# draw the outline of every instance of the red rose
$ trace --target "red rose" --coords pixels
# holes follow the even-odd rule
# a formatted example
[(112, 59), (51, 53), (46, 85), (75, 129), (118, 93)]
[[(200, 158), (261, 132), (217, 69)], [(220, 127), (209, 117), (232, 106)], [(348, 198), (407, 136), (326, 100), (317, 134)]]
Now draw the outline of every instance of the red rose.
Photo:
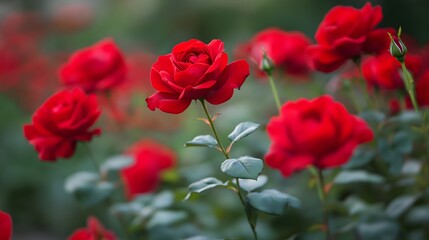
[(282, 106), (280, 116), (272, 117), (267, 126), (267, 132), (272, 142), (269, 151), (265, 157), (266, 163), (273, 168), (279, 169), (284, 176), (288, 176), (295, 172), (303, 169), (310, 165), (312, 165), (320, 169), (336, 167), (341, 165), (347, 162), (356, 146), (359, 144), (373, 140), (373, 134), (371, 130), (363, 120), (349, 113), (343, 105), (334, 101), (331, 97), (323, 96), (312, 100), (302, 99), (294, 102), (290, 101)]
[(125, 79), (126, 71), (125, 62), (122, 54), (112, 39), (106, 39), (99, 42), (94, 45), (76, 52), (71, 57), (67, 63), (60, 69), (60, 77), (63, 84), (70, 86), (76, 86), (82, 88), (85, 92), (89, 93), (97, 91), (104, 91), (109, 89), (120, 83)]
[(126, 168), (121, 171), (121, 176), (125, 186), (126, 195), (130, 199), (139, 194), (153, 192), (158, 186), (160, 182), (160, 176), (161, 172), (175, 165), (176, 158), (174, 152), (168, 148), (158, 143), (151, 140), (143, 140), (138, 142), (129, 148), (125, 153), (134, 156), (134, 164)]
[(388, 29), (374, 29), (382, 19), (382, 11), (380, 6), (373, 7), (371, 3), (367, 3), (362, 9), (356, 9), (352, 7), (344, 6), (336, 6), (328, 12), (319, 26), (315, 35), (317, 45), (310, 46), (307, 51), (314, 66), (318, 70), (324, 72), (331, 72), (335, 70), (349, 59), (354, 59), (359, 57), (364, 53), (379, 53), (388, 50), (389, 44)]
[(100, 239), (107, 240), (115, 240), (117, 239), (114, 233), (105, 229), (95, 217), (89, 217), (87, 221), (87, 228), (81, 228), (73, 232), (72, 235), (67, 239), (70, 240), (96, 240)]
[(282, 69), (286, 73), (296, 76), (304, 76), (310, 72), (309, 62), (305, 52), (307, 48), (310, 44), (310, 40), (301, 32), (289, 32), (274, 28), (269, 28), (258, 33), (247, 43), (239, 47), (238, 54), (246, 56), (254, 62), (259, 71), (257, 72), (260, 77), (265, 75), (259, 68), (265, 52), (277, 67)]
[[(404, 86), (403, 81), (401, 75), (401, 66), (397, 59), (387, 52), (378, 56), (373, 56), (369, 57), (363, 61), (362, 65), (362, 69), (363, 75), (365, 79), (370, 85), (385, 89), (391, 90), (396, 89), (402, 89)], [(422, 63), (420, 58), (411, 54), (407, 54), (407, 57), (405, 58), (405, 62), (409, 70), (416, 76), (420, 71)]]
[(151, 111), (157, 108), (164, 112), (177, 114), (183, 112), (190, 104), (192, 100), (203, 99), (207, 100), (210, 104), (219, 104), (223, 103), (231, 98), (235, 88), (240, 88), (243, 83), (249, 74), (249, 66), (246, 61), (241, 60), (228, 64), (228, 56), (224, 51), (224, 45), (222, 41), (218, 40), (212, 40), (208, 45), (198, 40), (193, 39), (186, 42), (180, 43), (173, 48), (172, 53), (159, 57), (157, 61), (152, 67), (150, 78), (152, 85), (158, 92), (146, 99), (148, 107)]
[(11, 219), (10, 215), (4, 212), (0, 211), (0, 240), (11, 240), (12, 238), (12, 219)]
[[(429, 70), (425, 70), (420, 76), (420, 77), (416, 78), (415, 89), (417, 104), (422, 107), (428, 107), (429, 105), (429, 93), (428, 95), (429, 87)], [(407, 94), (406, 102), (406, 106), (408, 109), (412, 109), (413, 107), (410, 99), (408, 95)], [(408, 59), (408, 54), (407, 57)]]
[(98, 107), (97, 100), (95, 95), (87, 95), (80, 89), (74, 89), (72, 90), (64, 90), (59, 92), (52, 96), (37, 109), (32, 118), (32, 123), (24, 126), (24, 134), (27, 139), (35, 148), (39, 153), (39, 159), (49, 161), (55, 161), (58, 157), (67, 158), (71, 157), (74, 153), (77, 141), (90, 141), (94, 135), (100, 135), (101, 129), (90, 130), (89, 128), (95, 123), (101, 113)]

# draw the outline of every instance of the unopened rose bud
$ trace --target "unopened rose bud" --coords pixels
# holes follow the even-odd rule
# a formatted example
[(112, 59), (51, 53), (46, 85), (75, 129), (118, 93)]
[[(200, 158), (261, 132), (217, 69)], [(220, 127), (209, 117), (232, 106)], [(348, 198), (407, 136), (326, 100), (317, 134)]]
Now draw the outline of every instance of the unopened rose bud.
[(407, 49), (400, 37), (401, 31), (399, 28), (398, 35), (393, 36), (389, 34), (389, 35), (391, 39), (390, 48), (389, 50), (392, 56), (394, 56), (400, 63), (404, 62), (405, 56), (407, 52)]
[(261, 61), (260, 64), (259, 68), (263, 71), (268, 75), (271, 75), (274, 69), (275, 69), (275, 65), (272, 60), (268, 57), (266, 53), (264, 53)]

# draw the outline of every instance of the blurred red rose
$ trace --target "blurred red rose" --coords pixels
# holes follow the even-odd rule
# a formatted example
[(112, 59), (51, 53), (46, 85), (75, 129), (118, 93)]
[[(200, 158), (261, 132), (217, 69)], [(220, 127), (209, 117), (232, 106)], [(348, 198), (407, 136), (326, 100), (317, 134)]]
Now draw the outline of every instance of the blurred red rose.
[(154, 110), (157, 108), (164, 112), (178, 114), (186, 110), (192, 100), (203, 99), (207, 100), (210, 104), (219, 104), (223, 103), (231, 98), (235, 88), (240, 88), (249, 74), (249, 66), (247, 62), (243, 60), (239, 60), (232, 63), (228, 64), (228, 56), (224, 51), (224, 43), (219, 40), (212, 40), (208, 45), (198, 40), (193, 39), (186, 42), (179, 43), (173, 48), (172, 53), (159, 57), (157, 61), (152, 67), (150, 78), (152, 85), (158, 92), (146, 99), (147, 103), (149, 109)]
[(117, 238), (113, 232), (106, 230), (102, 224), (94, 217), (89, 217), (87, 221), (87, 228), (82, 228), (78, 229), (72, 233), (72, 235), (67, 239), (70, 240), (102, 240), (116, 240)]
[(174, 152), (165, 146), (151, 140), (143, 140), (138, 142), (129, 148), (125, 153), (134, 157), (134, 164), (121, 171), (121, 177), (124, 183), (127, 197), (130, 199), (139, 194), (152, 192), (156, 190), (160, 182), (160, 176), (161, 172), (174, 166), (176, 161), (176, 157)]
[(24, 134), (26, 138), (35, 148), (39, 155), (39, 159), (47, 161), (55, 161), (58, 157), (67, 158), (72, 156), (75, 150), (77, 141), (90, 141), (94, 135), (99, 135), (102, 131), (99, 129), (90, 130), (89, 128), (95, 123), (101, 113), (98, 107), (97, 99), (95, 95), (87, 95), (80, 89), (77, 88), (72, 90), (65, 90), (58, 92), (52, 96), (36, 110), (32, 118), (32, 123), (24, 126)]
[(11, 240), (12, 238), (12, 220), (9, 214), (5, 213), (7, 212), (0, 211), (0, 240)]
[(312, 100), (303, 99), (292, 102), (287, 102), (282, 106), (280, 116), (272, 117), (267, 126), (267, 131), (272, 143), (265, 157), (266, 163), (271, 167), (280, 170), (283, 176), (288, 176), (311, 165), (321, 169), (337, 167), (348, 161), (357, 145), (373, 140), (373, 134), (371, 130), (364, 121), (357, 117), (350, 114), (342, 104), (334, 101), (331, 97), (323, 96)]
[(305, 52), (311, 42), (302, 32), (289, 32), (274, 28), (268, 28), (258, 33), (248, 42), (242, 45), (237, 49), (238, 55), (248, 57), (251, 61), (255, 63), (255, 67), (258, 76), (265, 76), (264, 72), (260, 70), (261, 61), (262, 61), (264, 52), (270, 58), (277, 67), (282, 69), (285, 73), (296, 76), (306, 76), (311, 71), (306, 53)]
[(361, 10), (347, 6), (336, 6), (328, 12), (319, 26), (315, 35), (317, 44), (309, 47), (307, 51), (314, 66), (318, 70), (324, 72), (332, 72), (338, 68), (349, 59), (354, 59), (359, 57), (364, 53), (380, 53), (388, 50), (389, 44), (389, 39), (387, 33), (393, 31), (390, 29), (374, 29), (382, 19), (382, 11), (380, 6), (373, 7), (368, 1)]
[(388, 103), (389, 107), (389, 114), (392, 115), (397, 115), (401, 110), (401, 102), (397, 99), (390, 99)]
[(104, 91), (108, 90), (122, 82), (126, 76), (126, 68), (125, 61), (120, 51), (112, 39), (105, 39), (92, 46), (83, 49), (76, 52), (72, 55), (67, 63), (63, 65), (60, 71), (60, 78), (64, 85), (71, 86), (81, 87), (85, 92), (90, 93), (98, 91)]
[[(415, 78), (416, 82), (415, 85), (415, 89), (417, 104), (421, 107), (428, 107), (429, 105), (429, 93), (428, 95), (429, 89), (429, 70), (425, 70), (418, 78)], [(406, 107), (409, 109), (413, 109), (413, 107), (410, 99), (408, 95), (407, 94), (406, 101)]]
[[(404, 86), (403, 81), (401, 75), (401, 66), (397, 59), (388, 52), (377, 56), (373, 56), (369, 57), (363, 61), (362, 65), (362, 69), (363, 75), (365, 79), (370, 85), (389, 90), (398, 89), (402, 89)], [(420, 73), (422, 66), (422, 62), (420, 57), (411, 54), (407, 54), (405, 61), (408, 68), (415, 77)]]

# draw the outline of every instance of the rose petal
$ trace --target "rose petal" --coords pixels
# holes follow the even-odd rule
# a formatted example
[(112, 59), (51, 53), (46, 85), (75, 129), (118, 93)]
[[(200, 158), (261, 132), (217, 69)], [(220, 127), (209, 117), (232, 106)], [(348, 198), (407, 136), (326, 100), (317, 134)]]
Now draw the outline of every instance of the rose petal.
[(187, 109), (191, 102), (191, 100), (189, 99), (179, 99), (179, 94), (169, 93), (156, 92), (156, 93), (152, 95), (148, 98), (146, 100), (148, 108), (153, 111), (157, 108), (164, 112), (170, 113), (177, 114), (181, 113)]

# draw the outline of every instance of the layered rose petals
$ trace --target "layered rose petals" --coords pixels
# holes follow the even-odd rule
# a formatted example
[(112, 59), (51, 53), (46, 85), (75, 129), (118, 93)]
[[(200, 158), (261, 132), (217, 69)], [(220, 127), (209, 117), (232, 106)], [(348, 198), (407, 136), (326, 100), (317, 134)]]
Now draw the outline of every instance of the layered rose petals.
[(288, 102), (282, 106), (280, 116), (272, 117), (267, 126), (268, 134), (272, 142), (269, 151), (265, 157), (266, 163), (270, 166), (281, 171), (284, 176), (288, 176), (295, 172), (312, 165), (320, 169), (330, 168), (340, 166), (348, 161), (357, 145), (373, 140), (373, 134), (365, 122), (359, 118), (352, 115), (347, 111), (343, 105), (334, 101), (331, 97), (323, 96), (312, 100), (308, 100), (304, 99), (293, 102)]
[(87, 221), (87, 228), (82, 228), (78, 229), (72, 233), (72, 235), (67, 239), (70, 240), (96, 240), (100, 239), (107, 240), (116, 240), (117, 238), (113, 232), (106, 230), (102, 224), (94, 217), (89, 217)]
[(180, 43), (173, 48), (172, 53), (159, 57), (157, 62), (152, 67), (150, 78), (152, 86), (158, 91), (146, 99), (149, 110), (159, 109), (164, 112), (177, 114), (185, 111), (190, 104), (192, 100), (204, 99), (213, 104), (219, 104), (223, 103), (231, 98), (235, 88), (240, 88), (243, 83), (249, 74), (249, 67), (246, 61), (241, 60), (228, 64), (228, 57), (224, 50), (223, 42), (219, 40), (213, 40), (208, 45), (198, 40), (193, 39), (186, 42)]
[(309, 47), (307, 51), (315, 69), (324, 72), (331, 72), (335, 70), (345, 63), (348, 59), (357, 59), (364, 53), (380, 53), (388, 49), (389, 40), (387, 34), (392, 29), (374, 29), (382, 19), (382, 11), (380, 6), (373, 7), (369, 2), (361, 9), (356, 9), (352, 7), (344, 6), (337, 6), (330, 10), (320, 24), (315, 35), (317, 44)]
[(130, 199), (139, 194), (154, 192), (160, 183), (160, 174), (164, 171), (174, 166), (176, 161), (176, 157), (173, 151), (163, 145), (152, 140), (143, 140), (138, 142), (129, 148), (125, 153), (134, 157), (134, 163), (121, 171), (121, 177), (124, 183), (127, 198)]
[(83, 49), (74, 53), (66, 64), (60, 69), (60, 78), (64, 85), (82, 88), (85, 92), (90, 93), (94, 92), (105, 91), (121, 83), (126, 78), (126, 67), (124, 57), (112, 39), (105, 39), (92, 46)]
[(76, 88), (72, 90), (63, 90), (50, 97), (45, 103), (37, 109), (32, 118), (32, 123), (24, 126), (24, 134), (26, 138), (34, 147), (39, 154), (40, 159), (46, 161), (54, 161), (58, 158), (70, 158), (74, 153), (77, 141), (90, 141), (94, 135), (99, 135), (101, 131), (97, 129), (90, 130), (91, 126), (95, 123), (101, 113), (98, 106), (97, 100), (95, 95), (87, 95), (80, 89)]

